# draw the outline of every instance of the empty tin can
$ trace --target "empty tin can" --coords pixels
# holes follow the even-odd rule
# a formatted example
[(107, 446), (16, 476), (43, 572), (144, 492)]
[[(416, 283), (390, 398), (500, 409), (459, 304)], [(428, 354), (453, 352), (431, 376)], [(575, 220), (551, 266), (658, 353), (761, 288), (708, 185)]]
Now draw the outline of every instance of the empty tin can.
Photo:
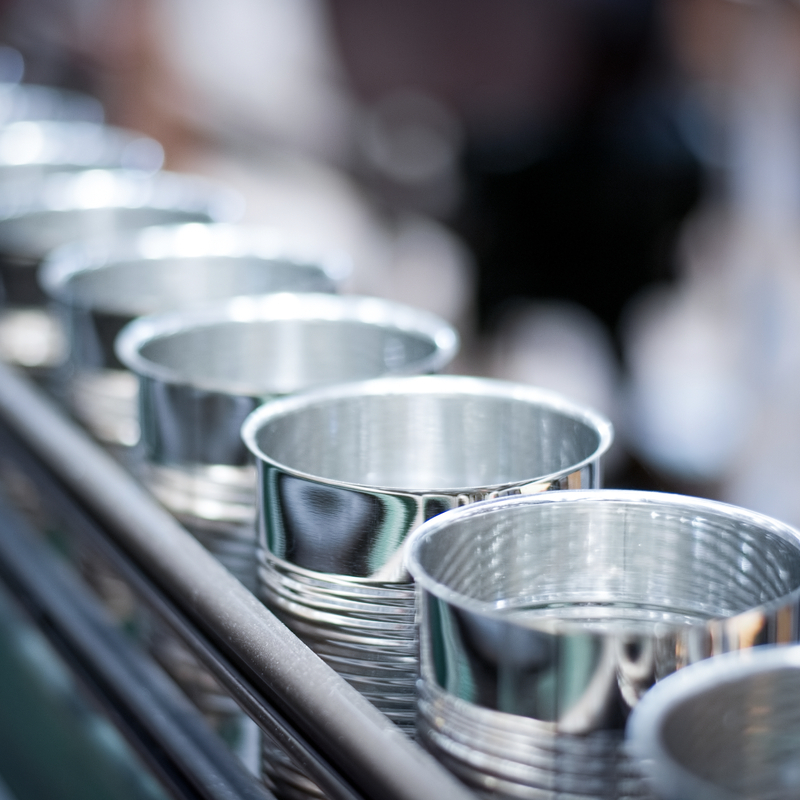
[(417, 584), (421, 658), (418, 730), (420, 741), (468, 784), (490, 797), (631, 797), (647, 795), (646, 785), (622, 746), (624, 725), (629, 713), (655, 682), (690, 664), (724, 652), (772, 642), (795, 642), (798, 637), (798, 599), (800, 595), (800, 533), (770, 518), (718, 502), (670, 494), (601, 490), (500, 499), (447, 513), (421, 527), (410, 544), (407, 565)]
[(797, 757), (800, 738), (800, 706), (796, 701), (800, 687), (800, 648), (765, 646), (717, 657), (689, 667), (659, 683), (642, 700), (629, 719), (626, 734), (632, 753), (657, 796), (667, 800), (786, 800), (800, 796), (800, 762)]
[(155, 224), (235, 219), (242, 210), (240, 198), (232, 192), (201, 178), (171, 173), (152, 174), (141, 171), (92, 169), (75, 172), (52, 173), (41, 180), (19, 183), (0, 192), (0, 358), (29, 368), (50, 368), (62, 361), (65, 351), (64, 332), (46, 307), (47, 299), (37, 280), (37, 270), (44, 257), (57, 246), (80, 239), (111, 236), (121, 231)]
[(247, 585), (253, 585), (256, 505), (255, 467), (239, 433), (243, 420), (263, 401), (313, 386), (385, 374), (434, 371), (446, 365), (457, 351), (458, 338), (453, 328), (439, 318), (410, 307), (375, 298), (315, 294), (279, 293), (257, 297), (240, 297), (212, 307), (141, 318), (128, 325), (119, 336), (116, 349), (121, 362), (139, 377), (139, 398), (145, 482), (164, 505), (180, 517)]
[(188, 223), (181, 225), (149, 227), (120, 233), (114, 237), (73, 243), (54, 251), (41, 268), (40, 283), (57, 307), (67, 338), (68, 362), (62, 372), (65, 395), (74, 413), (101, 441), (130, 446), (139, 441), (136, 376), (123, 367), (113, 350), (116, 336), (125, 325), (139, 316), (200, 306), (241, 295), (283, 291), (333, 292), (350, 271), (347, 258), (336, 254), (317, 255), (289, 248), (275, 229), (221, 224)]
[(424, 522), (448, 509), (503, 495), (546, 492), (556, 489), (600, 486), (600, 459), (612, 442), (612, 428), (604, 417), (552, 393), (513, 383), (457, 376), (424, 376), (382, 379), (321, 389), (269, 403), (256, 411), (243, 426), (243, 438), (259, 463), (259, 591), (266, 604), (311, 648), (409, 734), (414, 731), (417, 648), (414, 626), (414, 589), (403, 563), (408, 534)]

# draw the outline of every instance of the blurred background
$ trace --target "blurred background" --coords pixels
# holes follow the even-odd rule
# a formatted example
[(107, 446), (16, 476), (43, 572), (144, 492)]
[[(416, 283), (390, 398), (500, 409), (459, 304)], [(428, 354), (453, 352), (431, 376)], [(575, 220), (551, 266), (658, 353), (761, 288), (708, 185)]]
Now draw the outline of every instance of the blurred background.
[(300, 241), (349, 252), (355, 267), (348, 290), (393, 298), (435, 311), (459, 326), (465, 347), (453, 371), (524, 381), (557, 389), (610, 415), (621, 443), (609, 462), (606, 485), (675, 490), (724, 499), (800, 525), (800, 413), (800, 7), (792, 2), (713, 0), (352, 0), (4, 0), (0, 5), (0, 40), (23, 55), (24, 68), (11, 56), (0, 60), (1, 78), (83, 90), (103, 101), (108, 121), (152, 135), (164, 144), (167, 167), (223, 179), (246, 195), (248, 221), (272, 222)]

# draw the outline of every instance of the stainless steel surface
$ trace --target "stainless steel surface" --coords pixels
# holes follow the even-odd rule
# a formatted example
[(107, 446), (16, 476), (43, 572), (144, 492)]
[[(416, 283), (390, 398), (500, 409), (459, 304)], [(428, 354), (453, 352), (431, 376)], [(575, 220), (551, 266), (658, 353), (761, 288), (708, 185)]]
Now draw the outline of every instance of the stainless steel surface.
[(127, 445), (138, 442), (137, 381), (118, 361), (114, 352), (115, 337), (124, 326), (138, 316), (218, 302), (234, 296), (279, 291), (333, 292), (350, 270), (346, 258), (337, 254), (316, 254), (288, 248), (275, 229), (197, 222), (167, 226), (155, 226), (118, 234), (110, 238), (73, 242), (52, 252), (42, 265), (38, 279), (45, 292), (54, 300), (67, 331), (69, 360), (65, 377), (67, 396), (76, 415), (102, 440)]
[(760, 647), (748, 651), (730, 654), (691, 666), (657, 684), (634, 710), (627, 727), (628, 745), (661, 799), (666, 800), (786, 800), (800, 796), (800, 764), (798, 754), (800, 735), (800, 647)]
[[(797, 641), (800, 591), (800, 533), (776, 520), (722, 503), (667, 494), (601, 490), (502, 499), (448, 513), (422, 526), (409, 544), (407, 566), (417, 584), (421, 661), (419, 733), (426, 746), (457, 766), (473, 786), (485, 788), (490, 776), (501, 777), (510, 784), (555, 792), (580, 790), (586, 796), (615, 796), (630, 793), (630, 766), (614, 746), (597, 761), (587, 758), (586, 744), (602, 733), (620, 743), (627, 714), (656, 681), (689, 664), (720, 653), (764, 643)], [(573, 757), (555, 756), (560, 751), (572, 751)]]
[(216, 661), (215, 674), (263, 727), (279, 737), (282, 729), (269, 722), (274, 717), (267, 700), (365, 797), (398, 800), (426, 798), (465, 800), (472, 796), (309, 651), (165, 511), (159, 508), (128, 474), (7, 366), (0, 365), (0, 417), (64, 483), (73, 498), (85, 504), (95, 521), (109, 529), (115, 544), (214, 645), (213, 651), (201, 651), (208, 667), (215, 651), (226, 657), (239, 673)]
[[(54, 173), (39, 181), (17, 183), (0, 191), (0, 333), (0, 358), (26, 367), (52, 367), (64, 351), (62, 331), (44, 307), (47, 300), (35, 277), (39, 263), (55, 247), (75, 240), (113, 235), (121, 231), (157, 224), (235, 219), (242, 211), (242, 200), (231, 191), (198, 177), (161, 172), (152, 175), (141, 171), (89, 169), (77, 172)], [(36, 323), (50, 332), (49, 346), (42, 346), (32, 354), (26, 344)]]
[[(49, 173), (61, 171), (75, 171), (96, 168), (119, 168), (154, 172), (162, 167), (164, 158), (163, 148), (157, 141), (142, 134), (116, 127), (85, 121), (45, 121), (23, 120), (0, 125), (0, 185), (18, 190), (22, 181), (40, 180)], [(2, 90), (0, 90), (0, 115), (2, 112)]]
[(323, 389), (268, 403), (248, 418), (241, 433), (258, 460), (260, 504), (259, 577), (261, 596), (277, 615), (332, 666), (408, 732), (414, 729), (414, 687), (417, 665), (412, 585), (403, 565), (404, 545), (409, 533), (426, 520), (450, 508), (499, 495), (546, 491), (560, 488), (600, 486), (600, 459), (611, 443), (611, 426), (604, 418), (551, 393), (517, 384), (455, 376), (431, 376), (382, 379)]

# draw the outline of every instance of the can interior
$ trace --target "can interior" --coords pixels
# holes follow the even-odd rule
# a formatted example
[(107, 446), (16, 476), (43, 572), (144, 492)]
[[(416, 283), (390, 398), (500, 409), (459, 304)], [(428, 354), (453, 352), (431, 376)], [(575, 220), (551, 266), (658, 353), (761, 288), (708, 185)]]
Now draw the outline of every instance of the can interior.
[(425, 363), (436, 351), (436, 344), (427, 334), (353, 320), (302, 319), (228, 321), (196, 326), (153, 338), (141, 346), (139, 355), (156, 366), (171, 372), (174, 382), (222, 392), (260, 396), (290, 393), (318, 385), (372, 378), (394, 372), (414, 371), (416, 365)]
[(595, 455), (600, 444), (600, 435), (592, 425), (550, 406), (509, 396), (442, 392), (367, 394), (313, 404), (265, 422), (256, 439), (259, 446), (272, 460), (298, 471), (326, 479), (364, 485), (419, 491), (479, 488), (528, 481), (563, 472)]
[(82, 307), (135, 316), (198, 305), (240, 295), (254, 295), (280, 291), (315, 292), (331, 292), (334, 287), (331, 280), (320, 267), (310, 264), (300, 264), (278, 259), (270, 260), (254, 257), (205, 256), (186, 258), (145, 259), (115, 262), (100, 268), (81, 271), (71, 276), (67, 285), (67, 294), (70, 302)]
[(582, 500), (578, 502), (523, 503), (456, 521), (421, 539), (415, 554), (424, 573), (444, 588), (485, 604), (487, 609), (504, 610), (522, 616), (549, 616), (585, 621), (609, 619), (678, 622), (731, 616), (783, 597), (800, 587), (800, 541), (721, 512), (691, 510), (668, 504)]
[(798, 741), (800, 737), (800, 707), (794, 702), (785, 702), (800, 692), (800, 670), (787, 667), (780, 670), (754, 672), (746, 677), (710, 688), (674, 705), (662, 723), (662, 743), (669, 755), (688, 772), (730, 792), (732, 797), (765, 798), (796, 798), (800, 772), (797, 759)]

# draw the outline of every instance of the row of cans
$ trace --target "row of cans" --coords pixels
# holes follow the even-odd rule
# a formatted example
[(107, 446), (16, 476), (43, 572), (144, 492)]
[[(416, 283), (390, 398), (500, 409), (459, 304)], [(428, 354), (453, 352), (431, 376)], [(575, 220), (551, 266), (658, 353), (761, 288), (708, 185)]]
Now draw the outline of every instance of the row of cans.
[[(664, 494), (601, 489), (601, 462), (612, 443), (612, 427), (602, 415), (542, 389), (472, 376), (442, 375), (458, 351), (459, 335), (447, 322), (418, 309), (377, 298), (339, 294), (348, 274), (347, 256), (289, 247), (278, 231), (233, 224), (239, 204), (234, 193), (194, 177), (161, 172), (158, 144), (95, 122), (15, 120), (0, 128), (0, 156), (26, 168), (0, 170), (0, 276), (3, 292), (0, 332), (2, 355), (44, 379), (98, 439), (127, 453), (127, 463), (166, 507), (312, 650), (477, 792), (487, 797), (527, 798), (670, 797), (680, 747), (663, 745), (651, 696), (662, 698), (673, 673), (691, 675), (696, 661), (727, 663), (721, 654), (799, 641), (800, 533), (776, 520), (713, 501)], [(264, 743), (263, 773), (270, 788), (282, 797), (323, 795), (275, 746)], [(226, 708), (208, 679), (168, 639), (161, 648), (188, 690), (209, 708)], [(790, 792), (800, 781), (769, 744), (773, 715), (749, 730)], [(755, 763), (740, 755), (720, 796), (784, 796), (753, 793)], [(674, 732), (685, 718), (713, 741), (727, 741), (720, 711), (701, 720), (671, 711), (669, 743), (689, 741)], [(92, 153), (100, 159), (51, 157), (66, 151)], [(747, 791), (736, 795), (735, 773), (748, 775)], [(684, 770), (713, 763), (710, 757), (684, 760)], [(625, 726), (631, 716), (632, 751), (625, 743)]]

